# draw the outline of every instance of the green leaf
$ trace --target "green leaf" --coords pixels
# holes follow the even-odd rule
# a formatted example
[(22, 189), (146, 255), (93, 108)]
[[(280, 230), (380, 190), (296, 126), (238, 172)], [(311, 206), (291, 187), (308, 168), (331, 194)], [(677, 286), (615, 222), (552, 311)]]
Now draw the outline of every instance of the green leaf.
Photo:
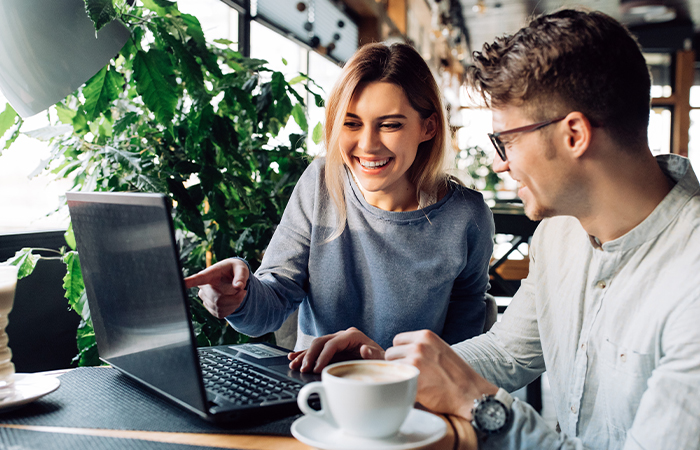
[(65, 296), (68, 300), (70, 307), (82, 316), (85, 299), (81, 303), (81, 298), (84, 294), (85, 288), (81, 271), (78, 252), (72, 251), (66, 253), (63, 257), (63, 261), (66, 265), (67, 272), (63, 280), (63, 287), (65, 291)]
[[(233, 45), (235, 43), (232, 41), (227, 39), (223, 39), (221, 38), (219, 39), (215, 39), (213, 42), (227, 46)], [(183, 15), (184, 17), (184, 14)]]
[(86, 115), (88, 121), (93, 121), (102, 113), (109, 109), (113, 101), (117, 99), (125, 82), (123, 75), (119, 74), (108, 66), (105, 66), (95, 75), (88, 81), (82, 91), (85, 98), (84, 108)]
[(144, 6), (152, 11), (156, 12), (160, 16), (165, 16), (168, 14), (172, 14), (174, 15), (178, 13), (177, 5), (173, 2), (162, 0), (142, 0)]
[(65, 124), (73, 126), (73, 119), (76, 115), (76, 111), (69, 108), (60, 104), (56, 104), (56, 110), (59, 121)]
[(23, 248), (16, 252), (15, 256), (7, 260), (4, 264), (15, 266), (18, 266), (18, 279), (21, 279), (31, 274), (35, 268), (40, 256), (32, 253), (33, 248)]
[(300, 103), (294, 105), (291, 113), (295, 121), (300, 127), (304, 132), (308, 131), (308, 125), (304, 109)]
[(312, 140), (316, 145), (320, 144), (323, 138), (323, 127), (321, 123), (322, 122), (318, 122), (316, 126), (314, 127), (312, 135)]
[(85, 113), (82, 108), (79, 108), (72, 120), (73, 127), (76, 134), (83, 135), (90, 131), (88, 124), (87, 117)]
[(74, 233), (72, 225), (72, 222), (70, 222), (67, 230), (64, 234), (64, 237), (66, 242), (71, 249), (72, 250), (76, 250), (76, 242)]
[(141, 95), (145, 104), (155, 115), (157, 120), (164, 125), (169, 125), (173, 118), (178, 99), (174, 69), (171, 59), (164, 51), (151, 48), (148, 52), (138, 51), (135, 57), (133, 66), (137, 92)]
[(288, 81), (288, 84), (293, 85), (305, 80), (309, 78), (305, 75), (301, 74), (297, 76)]
[(272, 77), (270, 84), (272, 90), (272, 94), (275, 99), (279, 99), (286, 95), (285, 85), (286, 83), (283, 74), (279, 72), (273, 72)]
[(4, 111), (0, 115), (0, 138), (2, 138), (7, 131), (15, 124), (16, 120), (19, 116), (11, 106), (8, 102)]
[(106, 25), (117, 17), (117, 13), (113, 5), (112, 0), (84, 0), (86, 12), (92, 21), (95, 27), (96, 33)]

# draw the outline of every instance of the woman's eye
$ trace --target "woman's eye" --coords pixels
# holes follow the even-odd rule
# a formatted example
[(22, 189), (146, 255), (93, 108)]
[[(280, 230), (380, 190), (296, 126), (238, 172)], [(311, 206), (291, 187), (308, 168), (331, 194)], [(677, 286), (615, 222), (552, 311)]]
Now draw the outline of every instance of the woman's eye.
[(359, 127), (360, 125), (359, 123), (355, 122), (345, 122), (344, 125), (345, 127), (354, 128)]
[(400, 123), (384, 123), (380, 126), (383, 128), (390, 129), (398, 129), (402, 127), (402, 124)]

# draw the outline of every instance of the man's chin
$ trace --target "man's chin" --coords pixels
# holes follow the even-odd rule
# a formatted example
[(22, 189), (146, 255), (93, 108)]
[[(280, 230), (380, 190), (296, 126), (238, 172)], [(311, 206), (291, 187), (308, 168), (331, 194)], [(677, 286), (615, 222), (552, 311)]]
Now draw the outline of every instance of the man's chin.
[(540, 221), (548, 217), (552, 217), (556, 214), (554, 212), (546, 208), (541, 207), (536, 205), (531, 205), (524, 201), (524, 210), (525, 214), (530, 220), (535, 221)]

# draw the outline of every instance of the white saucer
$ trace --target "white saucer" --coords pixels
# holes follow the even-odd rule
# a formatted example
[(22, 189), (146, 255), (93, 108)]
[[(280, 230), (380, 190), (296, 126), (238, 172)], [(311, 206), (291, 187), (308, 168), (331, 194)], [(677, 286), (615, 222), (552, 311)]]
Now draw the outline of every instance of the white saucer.
[(14, 394), (0, 401), (0, 412), (5, 412), (36, 400), (41, 397), (55, 391), (60, 385), (60, 380), (54, 377), (36, 374), (15, 373), (14, 376)]
[(292, 435), (301, 442), (310, 446), (325, 450), (408, 450), (422, 447), (435, 442), (442, 438), (446, 432), (446, 426), (444, 421), (433, 414), (421, 410), (413, 409), (401, 427), (397, 435), (386, 439), (376, 439), (364, 438), (348, 435), (319, 418), (306, 415), (296, 420), (291, 427)]

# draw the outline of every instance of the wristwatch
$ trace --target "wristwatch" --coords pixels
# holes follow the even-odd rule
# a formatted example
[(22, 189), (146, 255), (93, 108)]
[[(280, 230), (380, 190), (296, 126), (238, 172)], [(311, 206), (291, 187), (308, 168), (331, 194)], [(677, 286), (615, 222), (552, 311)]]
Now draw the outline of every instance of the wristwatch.
[(480, 436), (490, 436), (504, 431), (510, 423), (511, 413), (511, 406), (513, 402), (513, 398), (508, 392), (500, 387), (495, 395), (484, 395), (479, 399), (474, 399), (474, 406), (472, 410), (472, 425)]

